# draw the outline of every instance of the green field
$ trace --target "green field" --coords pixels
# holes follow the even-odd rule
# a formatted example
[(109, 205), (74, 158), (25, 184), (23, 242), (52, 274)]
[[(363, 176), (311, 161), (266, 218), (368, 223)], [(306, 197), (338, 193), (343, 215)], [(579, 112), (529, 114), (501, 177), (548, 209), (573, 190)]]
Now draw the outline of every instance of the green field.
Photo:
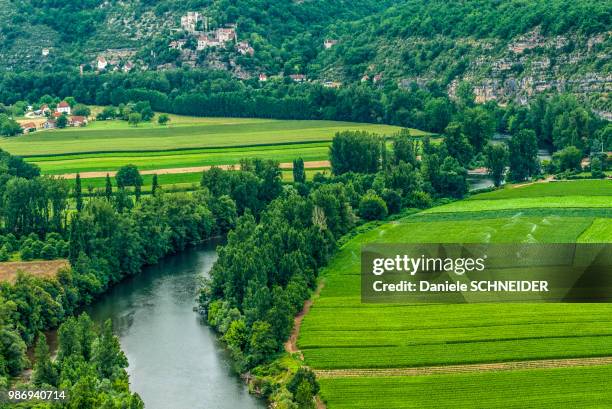
[(38, 165), (44, 174), (63, 174), (80, 172), (103, 171), (115, 170), (128, 163), (136, 165), (141, 170), (194, 167), (227, 164), (235, 164), (244, 158), (274, 159), (282, 163), (287, 163), (300, 156), (304, 161), (313, 161), (328, 160), (328, 143), (313, 143), (311, 144), (302, 144), (275, 146), (266, 146), (242, 148), (222, 148), (156, 152), (137, 152), (129, 153), (123, 152), (100, 154), (86, 154), (51, 156), (42, 158), (34, 157), (27, 160)]
[[(506, 189), (442, 206), (383, 225), (354, 237), (337, 253), (323, 273), (325, 286), (303, 322), (298, 343), (308, 365), (316, 369), (342, 369), (410, 367), (600, 356), (612, 356), (612, 306), (605, 304), (480, 304), (398, 305), (362, 304), (360, 298), (360, 250), (363, 243), (457, 242), (492, 243), (515, 242), (612, 242), (612, 223), (610, 182), (577, 181)], [(507, 401), (485, 390), (484, 406), (474, 405), (467, 386), (474, 375), (415, 377), (344, 379), (324, 379), (322, 393), (330, 408), (393, 407), (510, 407)], [(511, 378), (518, 377), (518, 384), (530, 385), (539, 380), (543, 372), (531, 371), (482, 374), (484, 383), (509, 382), (516, 387)], [(459, 384), (454, 390), (457, 400), (432, 400), (430, 406), (420, 404), (430, 395), (437, 396), (439, 384)], [(556, 388), (541, 397), (547, 408), (562, 398), (563, 388)], [(524, 399), (517, 407), (530, 407), (530, 399), (537, 399), (539, 395), (526, 387)], [(364, 402), (367, 393), (376, 395), (372, 402)], [(571, 196), (562, 196), (560, 185)], [(598, 191), (597, 195), (587, 196), (591, 189)], [(588, 369), (596, 373), (602, 369)], [(354, 398), (345, 396), (354, 392)], [(589, 400), (582, 407), (589, 407)]]
[(349, 408), (378, 409), (400, 408), (429, 409), (451, 408), (458, 409), (491, 408), (518, 409), (533, 408), (612, 408), (612, 366), (545, 369), (530, 370), (408, 377), (320, 379), (321, 393), (326, 399), (328, 409)]
[[(61, 130), (41, 131), (31, 134), (9, 138), (0, 138), (0, 148), (39, 165), (45, 174), (61, 174), (94, 171), (111, 171), (131, 162), (143, 169), (158, 169), (229, 164), (234, 164), (244, 157), (276, 160), (282, 163), (301, 157), (306, 161), (327, 160), (328, 146), (336, 132), (347, 130), (363, 130), (388, 136), (401, 129), (393, 126), (331, 121), (251, 119), (247, 118), (202, 118), (171, 115), (170, 125), (160, 126), (154, 122), (141, 124), (136, 127), (130, 126), (124, 121), (94, 121), (84, 128), (70, 128)], [(426, 134), (417, 130), (410, 130), (414, 136), (421, 136)]]

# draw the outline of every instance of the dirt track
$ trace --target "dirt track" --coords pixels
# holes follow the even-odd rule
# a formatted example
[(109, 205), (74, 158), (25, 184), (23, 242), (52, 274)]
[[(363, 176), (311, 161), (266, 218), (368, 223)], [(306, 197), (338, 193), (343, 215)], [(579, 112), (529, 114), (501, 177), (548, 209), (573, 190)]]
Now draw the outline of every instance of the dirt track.
[(320, 283), (314, 293), (312, 297), (304, 302), (303, 309), (295, 316), (293, 328), (291, 334), (289, 338), (285, 344), (285, 350), (291, 354), (298, 353), (301, 359), (304, 359), (302, 354), (297, 345), (297, 341), (304, 316), (308, 313), (313, 303), (315, 298), (318, 297), (323, 287), (323, 283)]
[(426, 367), (398, 368), (370, 369), (348, 369), (326, 370), (315, 370), (317, 378), (337, 378), (360, 377), (364, 376), (371, 377), (406, 376), (417, 376), (441, 374), (452, 374), (476, 372), (501, 371), (573, 367), (608, 365), (612, 365), (612, 357), (592, 357), (590, 358), (579, 358), (557, 359), (524, 361), (497, 363), (469, 364), (463, 365), (432, 366)]
[[(169, 174), (178, 174), (202, 172), (211, 168), (213, 166), (200, 166), (198, 167), (193, 167), (173, 168), (150, 170), (144, 170), (140, 172), (143, 175), (147, 175), (156, 174), (160, 175)], [(81, 179), (98, 178), (105, 177), (107, 174), (112, 177), (116, 176), (116, 171), (94, 171), (90, 172), (80, 172)], [(304, 165), (305, 169), (313, 169), (330, 167), (330, 161), (312, 161), (310, 162), (305, 162)], [(240, 165), (215, 165), (216, 167), (227, 170), (228, 169), (239, 169)], [(69, 173), (67, 174), (55, 175), (65, 179), (75, 179), (77, 174), (75, 173)], [(282, 169), (293, 169), (293, 163), (281, 163), (279, 167)]]

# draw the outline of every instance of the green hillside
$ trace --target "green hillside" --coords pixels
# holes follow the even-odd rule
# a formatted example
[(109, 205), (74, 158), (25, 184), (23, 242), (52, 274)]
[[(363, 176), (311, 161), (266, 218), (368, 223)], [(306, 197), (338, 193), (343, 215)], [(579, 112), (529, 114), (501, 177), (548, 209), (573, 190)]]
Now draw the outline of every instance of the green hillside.
[[(183, 67), (223, 70), (242, 80), (257, 78), (260, 73), (271, 75), (306, 74), (306, 80), (333, 84), (364, 83), (425, 87), (455, 95), (458, 82), (469, 81), (481, 101), (525, 100), (535, 94), (553, 91), (568, 91), (582, 95), (601, 110), (610, 112), (610, 102), (606, 94), (611, 66), (609, 55), (612, 40), (608, 30), (611, 24), (610, 9), (604, 2), (593, 0), (575, 2), (568, 0), (507, 1), (473, 0), (458, 2), (411, 0), (311, 0), (307, 1), (235, 0), (194, 0), (183, 2), (146, 0), (116, 1), (89, 0), (77, 2), (1, 0), (0, 8), (0, 65), (15, 71), (30, 69), (67, 69), (74, 72), (82, 64), (85, 71), (98, 69), (95, 58), (104, 56), (110, 65), (104, 70), (125, 69), (126, 65), (143, 70), (165, 70)], [(208, 27), (209, 36), (222, 27), (234, 27), (236, 39), (201, 49), (197, 41)], [(192, 32), (181, 27), (181, 18), (188, 12), (199, 12), (199, 19)], [(239, 51), (235, 42), (244, 42), (249, 47)], [(173, 41), (182, 41), (180, 46), (170, 46)], [(325, 47), (324, 40), (333, 40)]]

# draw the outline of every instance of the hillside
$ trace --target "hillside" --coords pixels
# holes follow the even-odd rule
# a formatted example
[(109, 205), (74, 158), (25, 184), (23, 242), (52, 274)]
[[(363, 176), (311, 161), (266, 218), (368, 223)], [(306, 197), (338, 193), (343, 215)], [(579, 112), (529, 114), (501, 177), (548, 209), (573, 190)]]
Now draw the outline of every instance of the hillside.
[(517, 100), (523, 102), (535, 94), (549, 91), (570, 92), (586, 95), (598, 106), (610, 110), (610, 102), (605, 94), (612, 89), (610, 52), (612, 45), (610, 33), (610, 7), (599, 1), (526, 1), (517, 0), (498, 2), (479, 0), (456, 2), (411, 0), (356, 23), (338, 24), (330, 29), (339, 40), (339, 45), (328, 52), (320, 54), (313, 67), (319, 71), (318, 75), (342, 81), (384, 81), (395, 82), (406, 88), (416, 85), (422, 88), (436, 80), (452, 96), (456, 96), (458, 84), (462, 81), (468, 81), (474, 86), (477, 102)]
[(305, 0), (195, 0), (180, 2), (147, 0), (111, 1), (93, 0), (78, 2), (0, 0), (0, 65), (9, 70), (76, 70), (80, 66), (86, 71), (166, 70), (183, 67), (226, 70), (239, 79), (256, 78), (260, 75), (306, 75), (291, 78), (295, 81), (316, 81), (335, 87), (360, 82), (403, 88), (420, 87), (444, 91), (453, 97), (462, 81), (470, 82), (478, 101), (524, 102), (535, 94), (550, 92), (571, 92), (582, 96), (604, 114), (612, 110), (608, 95), (612, 87), (610, 52), (612, 45), (610, 9), (604, 2), (588, 0), (577, 3), (567, 0), (509, 1), (471, 0), (459, 2), (412, 0)]

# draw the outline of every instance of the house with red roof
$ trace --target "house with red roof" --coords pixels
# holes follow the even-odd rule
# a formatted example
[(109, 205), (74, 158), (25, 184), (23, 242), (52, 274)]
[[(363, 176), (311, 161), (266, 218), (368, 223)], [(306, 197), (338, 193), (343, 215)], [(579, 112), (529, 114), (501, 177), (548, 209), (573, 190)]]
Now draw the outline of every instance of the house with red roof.
[(71, 108), (69, 104), (65, 101), (61, 101), (57, 106), (56, 111), (57, 114), (58, 112), (60, 115), (64, 113), (68, 115), (70, 115), (71, 111)]

